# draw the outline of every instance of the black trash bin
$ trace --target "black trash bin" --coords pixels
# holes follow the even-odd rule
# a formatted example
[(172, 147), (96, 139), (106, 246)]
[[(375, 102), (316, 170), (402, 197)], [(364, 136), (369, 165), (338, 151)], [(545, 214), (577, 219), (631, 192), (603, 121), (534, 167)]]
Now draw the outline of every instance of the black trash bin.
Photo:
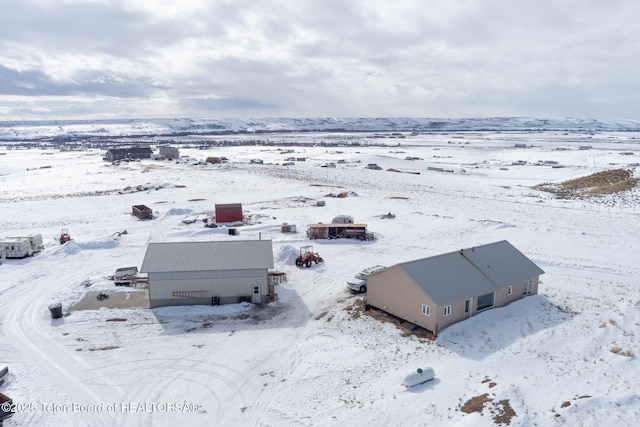
[(54, 304), (53, 304), (48, 307), (51, 313), (52, 319), (57, 319), (62, 317), (63, 316), (62, 309), (62, 304), (60, 303), (56, 303)]

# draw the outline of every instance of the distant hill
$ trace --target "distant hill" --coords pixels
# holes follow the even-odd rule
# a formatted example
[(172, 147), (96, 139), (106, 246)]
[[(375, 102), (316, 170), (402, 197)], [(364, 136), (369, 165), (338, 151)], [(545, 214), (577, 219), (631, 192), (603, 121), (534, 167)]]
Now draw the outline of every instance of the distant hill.
[(310, 118), (208, 119), (185, 118), (165, 119), (137, 119), (105, 120), (25, 121), (0, 122), (0, 141), (62, 139), (89, 137), (129, 136), (145, 136), (203, 134), (265, 133), (310, 132), (442, 132), (465, 131), (576, 131), (590, 132), (611, 131), (640, 131), (640, 120), (572, 118), (552, 119), (521, 117), (495, 117), (493, 118)]

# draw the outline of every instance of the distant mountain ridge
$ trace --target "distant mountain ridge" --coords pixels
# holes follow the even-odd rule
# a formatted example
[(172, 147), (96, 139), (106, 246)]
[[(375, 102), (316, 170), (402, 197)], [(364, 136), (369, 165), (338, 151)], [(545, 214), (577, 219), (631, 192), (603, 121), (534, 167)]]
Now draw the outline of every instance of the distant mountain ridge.
[(459, 118), (270, 118), (248, 119), (218, 118), (206, 119), (198, 118), (137, 119), (87, 120), (31, 121), (10, 121), (0, 122), (0, 140), (39, 139), (58, 139), (87, 137), (132, 136), (246, 133), (333, 132), (444, 132), (467, 131), (581, 131), (588, 132), (611, 131), (640, 131), (640, 120), (573, 118), (551, 119), (523, 117)]

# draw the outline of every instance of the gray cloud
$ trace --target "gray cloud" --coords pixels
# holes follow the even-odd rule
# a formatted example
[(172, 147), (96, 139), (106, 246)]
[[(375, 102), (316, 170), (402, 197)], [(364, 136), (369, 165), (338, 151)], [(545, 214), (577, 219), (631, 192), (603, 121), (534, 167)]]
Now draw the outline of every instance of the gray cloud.
[(465, 0), (460, 2), (360, 0), (239, 1), (171, 0), (156, 3), (139, 0), (60, 0), (6, 0), (0, 18), (0, 118), (12, 119), (137, 116), (305, 116), (482, 116), (503, 115), (576, 116), (638, 118), (640, 105), (631, 95), (639, 90), (637, 48), (640, 32), (635, 22), (640, 5), (630, 0), (611, 2), (566, 0), (505, 2), (497, 0)]

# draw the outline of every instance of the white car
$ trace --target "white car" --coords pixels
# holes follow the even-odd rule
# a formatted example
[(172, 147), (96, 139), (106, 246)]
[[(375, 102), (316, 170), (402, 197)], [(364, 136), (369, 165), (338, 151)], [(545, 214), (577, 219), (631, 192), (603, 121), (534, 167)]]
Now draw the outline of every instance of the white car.
[(347, 281), (347, 286), (350, 290), (361, 293), (366, 292), (367, 280), (368, 276), (374, 273), (384, 270), (386, 267), (379, 265), (375, 265), (377, 266), (370, 267), (362, 271)]

